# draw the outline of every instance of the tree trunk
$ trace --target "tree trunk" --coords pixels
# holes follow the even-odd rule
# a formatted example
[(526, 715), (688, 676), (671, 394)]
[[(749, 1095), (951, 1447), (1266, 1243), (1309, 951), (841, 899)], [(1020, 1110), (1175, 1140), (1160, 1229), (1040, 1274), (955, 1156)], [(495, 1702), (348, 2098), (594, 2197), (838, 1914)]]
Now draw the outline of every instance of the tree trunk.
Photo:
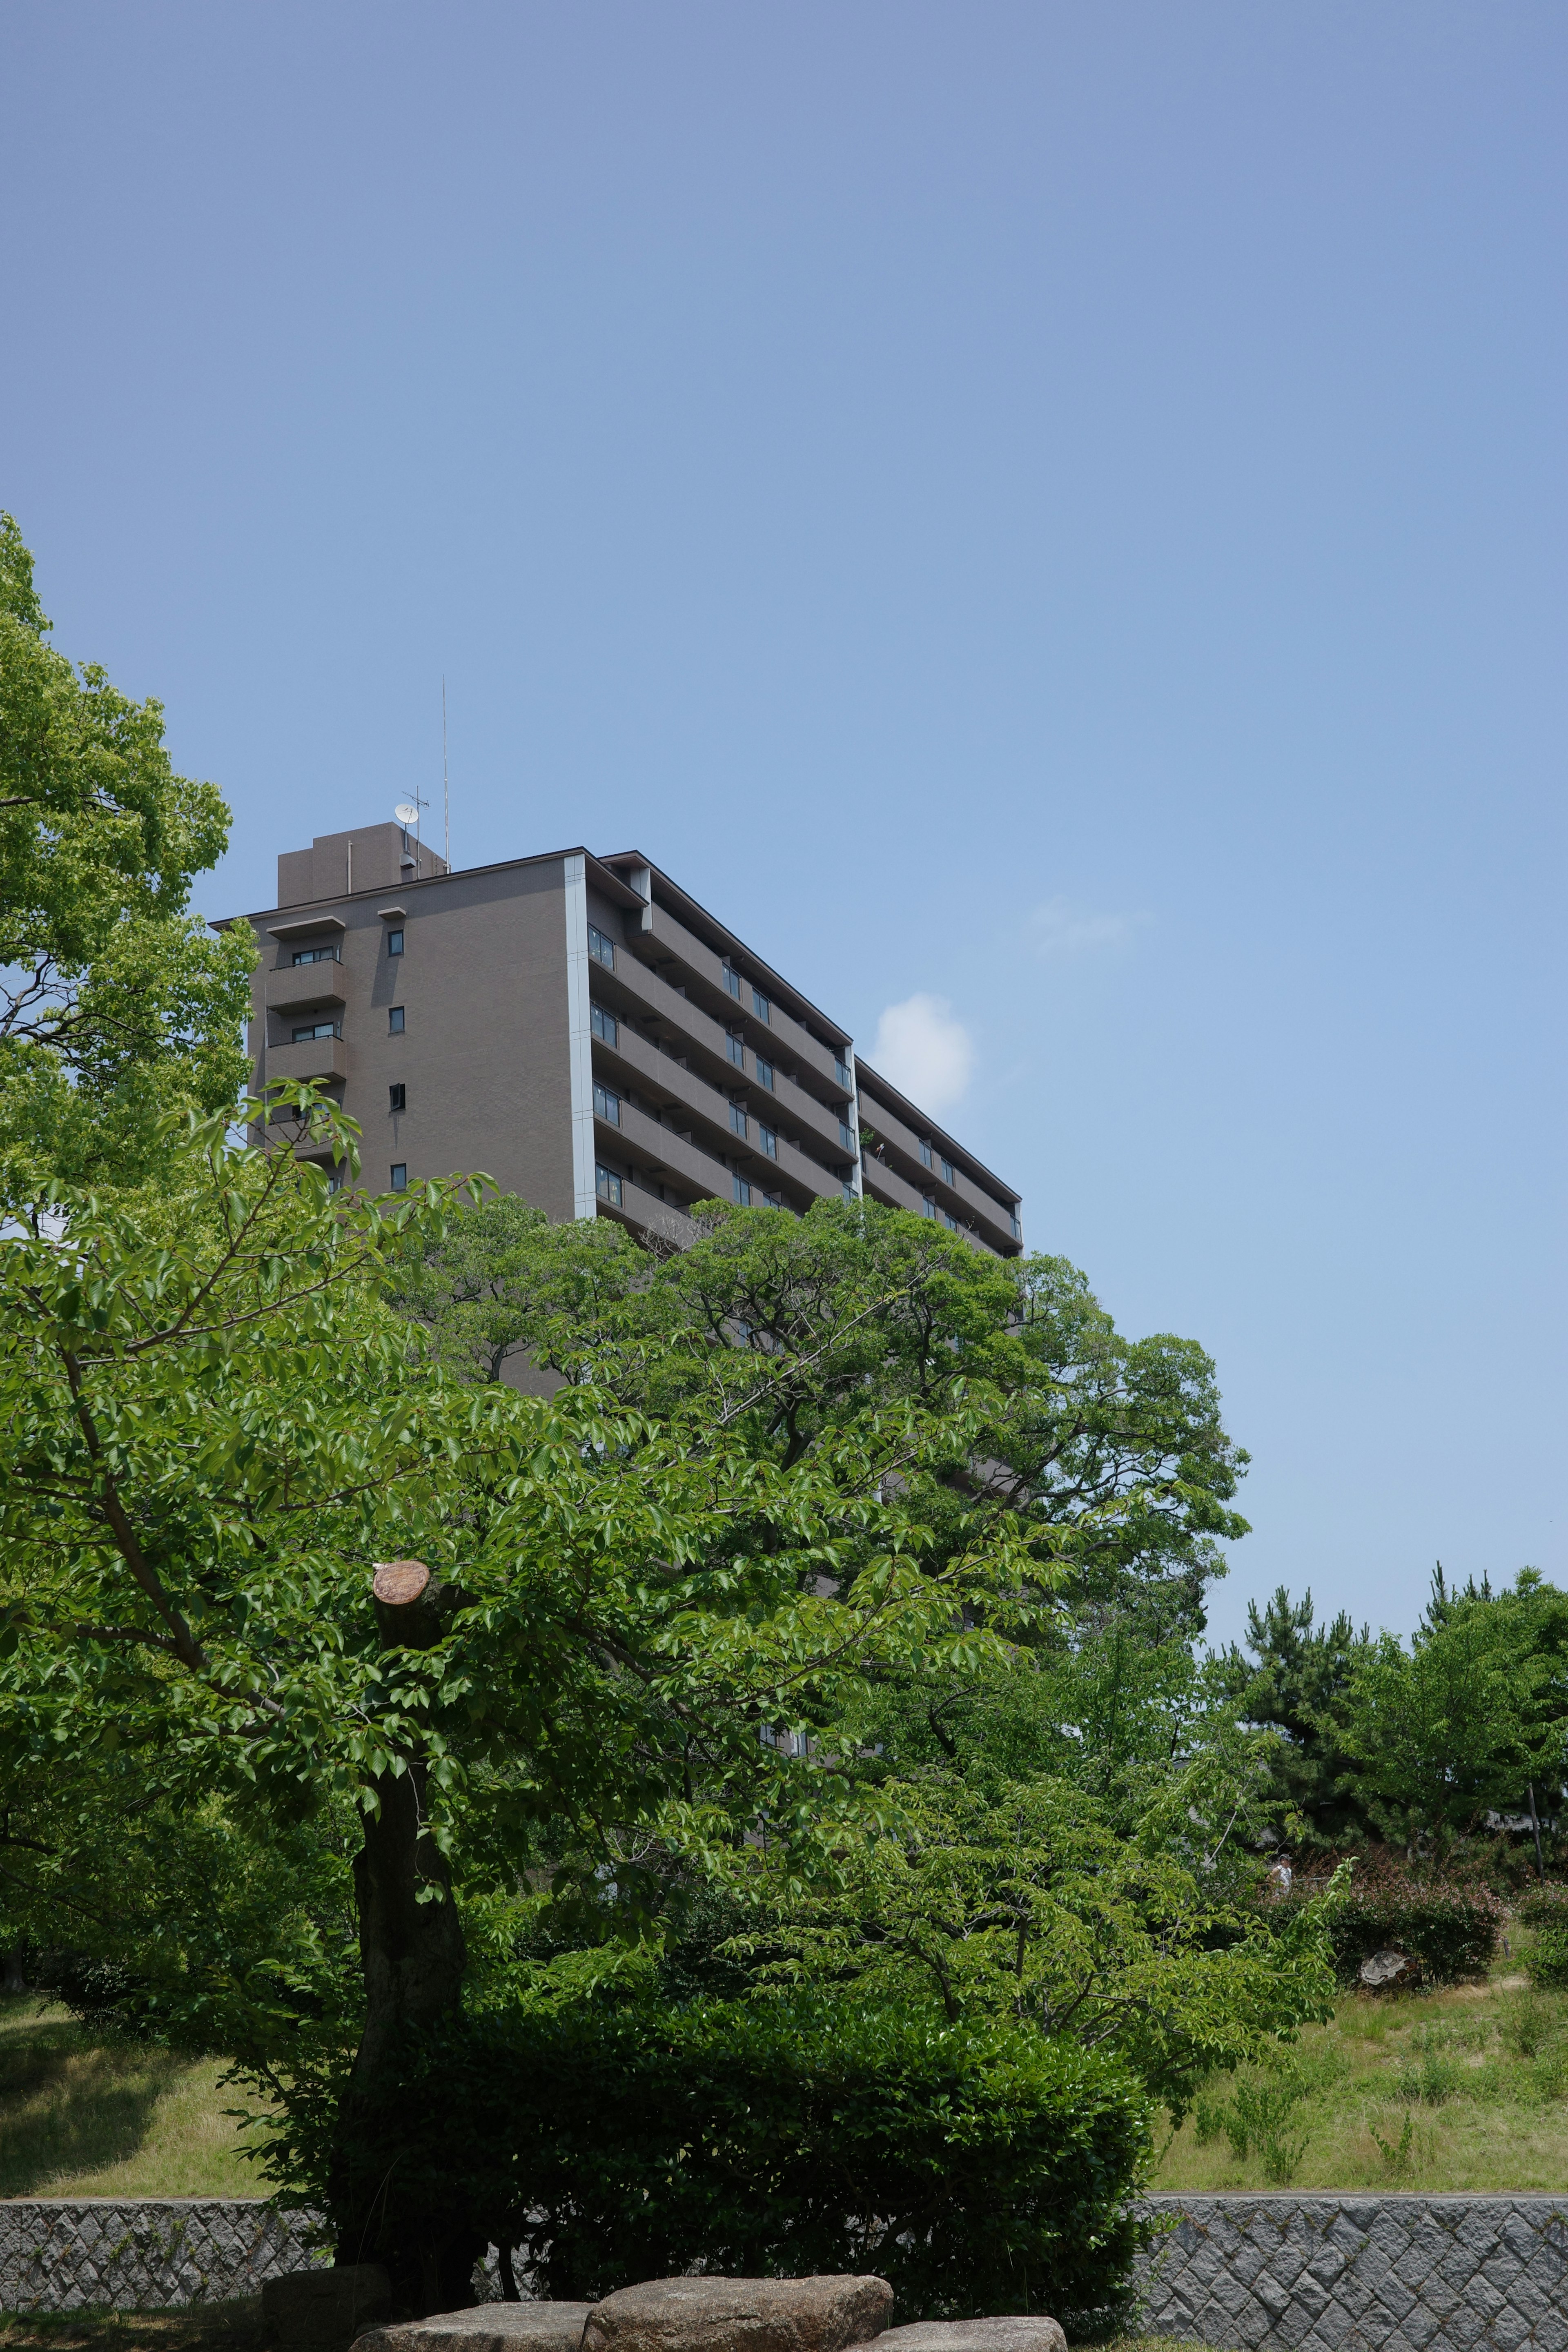
[[(353, 1870), (366, 2002), (365, 2020), (342, 2114), (345, 2139), (363, 2128), (378, 2077), (404, 2028), (431, 2025), (459, 2008), (466, 1961), (466, 1946), (452, 1894), (450, 1870), (427, 1829), (426, 1773), (423, 1759), (409, 1752), (400, 1772), (386, 1772), (374, 1784), (380, 1810), (364, 1817), (362, 1846)], [(367, 2259), (374, 2240), (393, 2274), (396, 2300), (428, 2312), (468, 2307), (475, 2301), (470, 2274), (484, 2241), (461, 2228), (433, 2234), (412, 2216), (406, 2228), (396, 2219), (398, 2147), (376, 2152), (372, 2169), (380, 2177), (355, 2189), (341, 2175), (337, 2206), (339, 2263)], [(430, 1648), (438, 1641), (456, 1598), (450, 1589), (410, 1573), (399, 1580), (377, 1570), (376, 1617), (384, 1648)], [(414, 1571), (418, 1563), (396, 1563), (396, 1570)]]

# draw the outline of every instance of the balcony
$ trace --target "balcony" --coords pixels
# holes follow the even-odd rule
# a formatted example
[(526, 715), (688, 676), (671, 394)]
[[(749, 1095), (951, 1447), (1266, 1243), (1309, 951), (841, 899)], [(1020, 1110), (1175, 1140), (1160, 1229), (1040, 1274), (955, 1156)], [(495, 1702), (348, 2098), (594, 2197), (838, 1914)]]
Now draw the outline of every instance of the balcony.
[[(621, 1017), (617, 1044), (596, 1043), (595, 1060), (602, 1055), (616, 1086), (626, 1083), (620, 1072), (636, 1073), (632, 1083), (664, 1104), (671, 1099), (691, 1117), (693, 1124), (712, 1130), (711, 1149), (731, 1153), (736, 1141), (730, 1130), (730, 1095), (742, 1093), (747, 1101), (752, 1138), (759, 1119), (776, 1130), (799, 1136), (806, 1160), (816, 1148), (830, 1174), (854, 1155), (853, 1139), (846, 1146), (840, 1119), (803, 1090), (780, 1076), (773, 1090), (764, 1089), (736, 1066), (722, 1062), (723, 1083), (716, 1086), (668, 1053), (630, 1018)], [(673, 1010), (658, 1023), (682, 1048), (704, 1043), (693, 1028), (683, 1030)], [(714, 1035), (710, 1050), (722, 1051), (722, 1035)], [(692, 1010), (684, 1000), (673, 1000), (688, 1017)], [(699, 1013), (695, 1021), (710, 1032), (713, 1026)], [(655, 983), (667, 1001), (673, 993), (661, 982)], [(650, 977), (639, 970), (637, 980)]]
[(746, 980), (738, 1001), (726, 989), (721, 958), (656, 900), (650, 930), (635, 932), (637, 956), (673, 956), (703, 989), (703, 1008), (721, 1024), (731, 1022), (743, 1026), (749, 1046), (771, 1040), (770, 1058), (802, 1066), (831, 1088), (841, 1084), (836, 1076), (843, 1048), (822, 1044), (773, 996), (771, 1022), (763, 1023), (752, 1014), (752, 983)]
[(281, 1015), (314, 1008), (342, 1010), (345, 1004), (343, 974), (341, 963), (329, 961), (267, 971), (263, 976), (263, 1004), (265, 1011)]
[(266, 1076), (268, 1082), (282, 1080), (345, 1081), (349, 1073), (346, 1044), (340, 1036), (267, 1046), (265, 1059)]

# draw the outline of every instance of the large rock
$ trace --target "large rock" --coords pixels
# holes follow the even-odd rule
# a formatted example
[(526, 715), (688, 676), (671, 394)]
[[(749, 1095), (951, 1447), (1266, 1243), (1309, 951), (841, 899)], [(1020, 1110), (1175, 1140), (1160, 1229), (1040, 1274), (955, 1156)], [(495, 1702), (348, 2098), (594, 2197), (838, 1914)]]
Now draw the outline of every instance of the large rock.
[(375, 2263), (300, 2270), (265, 2281), (261, 2293), (263, 2319), (268, 2341), (280, 2352), (344, 2352), (363, 2328), (386, 2318), (391, 2307), (390, 2280), (384, 2269)]
[(744, 2279), (706, 2276), (658, 2279), (617, 2291), (592, 2307), (583, 2339), (583, 2352), (840, 2352), (883, 2334), (894, 2303), (891, 2286), (877, 2275), (844, 2274), (787, 2279)]
[(876, 2339), (874, 2352), (1068, 2352), (1064, 2332), (1056, 2319), (1044, 2315), (1005, 2315), (959, 2321), (915, 2323), (883, 2331)]
[(353, 2352), (579, 2352), (585, 2322), (593, 2306), (584, 2303), (538, 2301), (486, 2303), (471, 2308), (372, 2329), (359, 2337)]
[(1359, 1972), (1361, 1984), (1372, 1990), (1394, 1990), (1412, 1985), (1419, 1980), (1421, 1973), (1420, 1963), (1411, 1956), (1393, 1948), (1385, 1948), (1370, 1955), (1363, 1963)]

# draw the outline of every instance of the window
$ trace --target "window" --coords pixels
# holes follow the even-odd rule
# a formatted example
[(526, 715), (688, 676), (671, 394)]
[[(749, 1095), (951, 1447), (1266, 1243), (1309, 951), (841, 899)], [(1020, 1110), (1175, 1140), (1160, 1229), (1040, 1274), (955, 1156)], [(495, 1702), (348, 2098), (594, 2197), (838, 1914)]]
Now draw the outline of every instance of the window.
[(955, 1181), (953, 1163), (944, 1156), (941, 1160), (941, 1171), (944, 1181), (951, 1185)]
[(836, 1054), (835, 1066), (838, 1084), (847, 1090), (850, 1090), (852, 1087), (851, 1076), (847, 1062)]
[(929, 1171), (932, 1165), (932, 1147), (930, 1139), (921, 1139), (919, 1149), (921, 1164)]
[(591, 923), (588, 927), (588, 950), (591, 957), (611, 971), (615, 970), (615, 949), (613, 941)]
[(923, 1197), (922, 1207), (922, 1213), (928, 1218), (935, 1220), (937, 1213), (936, 1204), (933, 1197), (929, 1194)]
[(406, 1110), (406, 1086), (403, 1083), (389, 1085), (389, 1109), (391, 1113), (401, 1113)]
[(740, 1068), (744, 1068), (744, 1047), (742, 1036), (737, 1033), (731, 1033), (727, 1040), (728, 1053), (730, 1061)]
[(856, 1139), (852, 1129), (846, 1120), (841, 1117), (838, 1123), (841, 1147), (847, 1150), (854, 1151), (856, 1148)]
[(855, 1197), (855, 1190), (852, 1178), (847, 1175), (841, 1179), (841, 1186), (843, 1198), (847, 1201), (852, 1201)]
[(292, 955), (292, 963), (295, 967), (330, 961), (335, 962), (341, 962), (341, 950), (337, 943), (330, 945), (295, 950)]
[(771, 1001), (766, 995), (753, 987), (752, 992), (752, 1005), (754, 1015), (763, 1022), (771, 1024)]
[(752, 1199), (752, 1188), (748, 1181), (735, 1173), (732, 1177), (732, 1192), (735, 1203), (742, 1205), (750, 1205)]
[(769, 1192), (764, 1193), (763, 1198), (765, 1205), (774, 1209), (782, 1209), (784, 1205), (782, 1193), (775, 1192)]
[(747, 1114), (744, 1107), (738, 1103), (731, 1103), (730, 1107), (730, 1125), (731, 1131), (743, 1138), (747, 1135)]
[(406, 1163), (398, 1162), (391, 1164), (390, 1174), (391, 1189), (395, 1192), (405, 1191), (407, 1184), (407, 1171)]
[(723, 969), (724, 982), (729, 993), (738, 1001), (742, 993), (742, 984), (740, 973), (727, 963)]
[(759, 1085), (769, 1091), (774, 1090), (774, 1066), (759, 1055), (754, 1057), (755, 1073)]
[(594, 1108), (595, 1116), (617, 1126), (621, 1123), (621, 1097), (617, 1092), (596, 1083), (594, 1087)]
[(1013, 1238), (1021, 1240), (1021, 1221), (1016, 1210), (1010, 1212), (1010, 1223)]
[(292, 1042), (296, 1044), (321, 1039), (341, 1036), (341, 1024), (329, 1020), (296, 1027), (292, 1033)]
[(388, 930), (386, 937), (386, 951), (389, 956), (401, 956), (404, 952), (405, 933), (401, 928)]
[(388, 1009), (388, 1034), (404, 1034), (405, 1029), (405, 1008), (401, 1006), (393, 1006)]
[(958, 1219), (944, 1210), (941, 1213), (941, 1220), (949, 1230), (956, 1234), (960, 1229)]
[(621, 1177), (603, 1164), (597, 1164), (595, 1170), (595, 1187), (598, 1197), (616, 1206), (623, 1206), (623, 1185)]
[(759, 1124), (759, 1139), (762, 1150), (765, 1156), (777, 1159), (777, 1138), (775, 1130), (766, 1126)]
[(597, 1003), (591, 1003), (590, 1020), (592, 1034), (611, 1047), (618, 1046), (618, 1022), (616, 1016)]

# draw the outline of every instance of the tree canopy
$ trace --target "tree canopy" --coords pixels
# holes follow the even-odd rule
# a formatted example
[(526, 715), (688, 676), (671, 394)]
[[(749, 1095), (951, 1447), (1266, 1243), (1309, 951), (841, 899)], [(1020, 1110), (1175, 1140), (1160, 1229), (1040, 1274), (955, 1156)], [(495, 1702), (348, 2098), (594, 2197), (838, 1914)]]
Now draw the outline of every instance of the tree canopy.
[(246, 1076), (241, 1039), (254, 948), (244, 928), (216, 938), (187, 908), (191, 880), (226, 846), (229, 815), (216, 787), (175, 774), (164, 746), (162, 706), (125, 697), (93, 663), (76, 667), (48, 644), (49, 627), (34, 585), (33, 561), (12, 516), (0, 513), (0, 1155), (35, 1177), (57, 1171), (77, 1181), (133, 1183), (148, 1170), (159, 1115), (187, 1105), (212, 1112), (237, 1100)]

